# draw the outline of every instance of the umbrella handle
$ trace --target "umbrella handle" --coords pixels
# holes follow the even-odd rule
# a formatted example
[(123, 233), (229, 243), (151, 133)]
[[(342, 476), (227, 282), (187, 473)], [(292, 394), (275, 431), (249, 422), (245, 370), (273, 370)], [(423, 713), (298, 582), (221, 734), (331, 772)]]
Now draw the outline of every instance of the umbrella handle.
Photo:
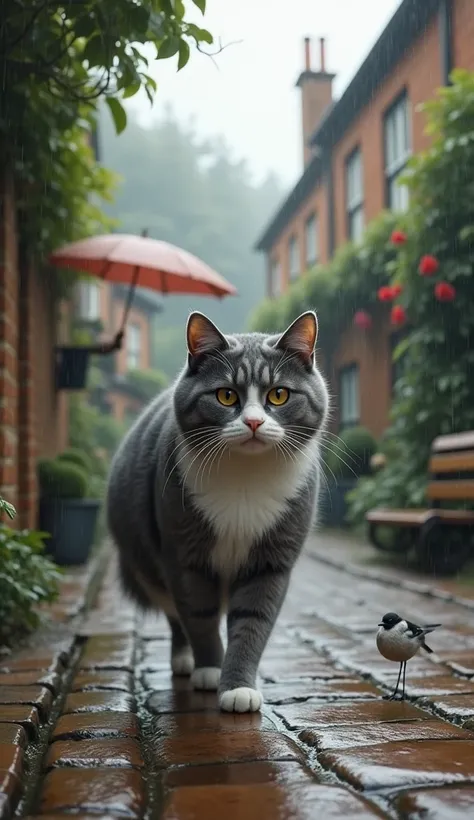
[(140, 267), (138, 264), (134, 269), (131, 284), (127, 296), (127, 298), (121, 324), (121, 332), (124, 332), (129, 314), (133, 301), (135, 291), (139, 275)]

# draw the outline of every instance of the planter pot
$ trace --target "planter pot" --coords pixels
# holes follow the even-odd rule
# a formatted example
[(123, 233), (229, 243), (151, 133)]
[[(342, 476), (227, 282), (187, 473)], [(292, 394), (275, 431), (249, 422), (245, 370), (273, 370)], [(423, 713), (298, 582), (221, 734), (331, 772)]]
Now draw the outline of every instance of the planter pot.
[(40, 529), (51, 534), (51, 538), (47, 539), (46, 544), (47, 551), (59, 565), (75, 565), (84, 564), (88, 559), (93, 542), (100, 503), (97, 499), (41, 499), (40, 504)]
[(56, 347), (56, 385), (58, 390), (81, 390), (86, 388), (88, 367), (90, 354), (88, 349), (83, 347)]
[(323, 526), (334, 527), (342, 527), (347, 526), (346, 518), (348, 506), (347, 508), (346, 497), (347, 493), (354, 489), (358, 480), (357, 478), (352, 478), (335, 481), (332, 477), (327, 477), (328, 486), (321, 487), (319, 521)]

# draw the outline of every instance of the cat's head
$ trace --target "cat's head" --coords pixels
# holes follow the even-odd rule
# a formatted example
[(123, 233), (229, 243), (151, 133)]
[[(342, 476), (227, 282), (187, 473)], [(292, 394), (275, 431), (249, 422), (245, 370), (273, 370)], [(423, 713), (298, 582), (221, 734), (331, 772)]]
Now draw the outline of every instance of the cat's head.
[(317, 320), (314, 312), (305, 312), (282, 334), (273, 336), (257, 333), (224, 336), (214, 324), (201, 313), (194, 312), (189, 318), (187, 326), (188, 363), (175, 388), (175, 409), (178, 422), (190, 444), (202, 445), (204, 451), (212, 442), (243, 453), (257, 455), (272, 448), (279, 448), (283, 455), (298, 450), (317, 435), (325, 423), (328, 411), (328, 393), (323, 379), (316, 366), (314, 350), (317, 337)]

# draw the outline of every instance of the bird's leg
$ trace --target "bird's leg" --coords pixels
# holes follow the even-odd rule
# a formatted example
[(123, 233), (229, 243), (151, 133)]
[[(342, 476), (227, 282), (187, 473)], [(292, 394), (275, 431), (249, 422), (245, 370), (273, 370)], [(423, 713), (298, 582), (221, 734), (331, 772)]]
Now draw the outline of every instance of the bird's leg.
[(402, 673), (403, 661), (400, 665), (399, 673), (396, 685), (394, 690), (391, 696), (385, 697), (385, 699), (389, 700), (393, 700), (395, 699), (397, 694), (401, 676)]
[(403, 666), (403, 678), (402, 691), (402, 695), (401, 700), (403, 701), (405, 698), (405, 687), (406, 673), (406, 669), (407, 663), (406, 661), (402, 664)]

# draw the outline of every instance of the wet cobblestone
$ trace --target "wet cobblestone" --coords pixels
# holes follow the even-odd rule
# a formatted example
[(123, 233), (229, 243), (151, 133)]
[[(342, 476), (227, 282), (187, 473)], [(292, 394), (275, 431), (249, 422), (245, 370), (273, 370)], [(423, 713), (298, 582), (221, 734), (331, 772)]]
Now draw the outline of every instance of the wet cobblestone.
[[(265, 704), (261, 715), (220, 714), (215, 693), (193, 692), (187, 679), (173, 679), (169, 670), (170, 643), (165, 619), (143, 618), (119, 594), (115, 562), (110, 558), (95, 602), (87, 613), (73, 597), (83, 600), (92, 575), (87, 571), (65, 581), (65, 601), (56, 604), (54, 616), (62, 611), (60, 637), (0, 660), (0, 820), (17, 813), (32, 818), (130, 818), (134, 820), (301, 820), (344, 818), (456, 818), (474, 813), (474, 611), (465, 589), (458, 599), (453, 583), (448, 590), (396, 573), (391, 577), (339, 558), (350, 548), (342, 544), (332, 557), (323, 555), (324, 539), (317, 540), (298, 565), (286, 604), (260, 667)], [(414, 658), (408, 666), (406, 703), (390, 702), (381, 698), (394, 684), (399, 669), (378, 656), (373, 637), (381, 615), (392, 608), (417, 621), (441, 621), (444, 626), (433, 637), (434, 656)], [(36, 781), (30, 793), (30, 771)]]

